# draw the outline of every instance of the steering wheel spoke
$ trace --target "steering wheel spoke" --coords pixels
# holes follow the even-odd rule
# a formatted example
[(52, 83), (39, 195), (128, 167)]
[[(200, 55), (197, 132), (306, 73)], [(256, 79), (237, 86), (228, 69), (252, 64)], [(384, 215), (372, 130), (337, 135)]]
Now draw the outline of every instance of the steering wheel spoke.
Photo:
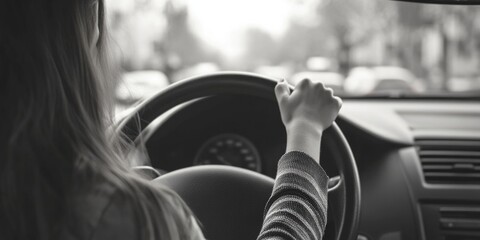
[(338, 190), (342, 184), (343, 181), (342, 180), (340, 176), (333, 176), (335, 177), (331, 177), (328, 182), (328, 192), (329, 194), (333, 192)]

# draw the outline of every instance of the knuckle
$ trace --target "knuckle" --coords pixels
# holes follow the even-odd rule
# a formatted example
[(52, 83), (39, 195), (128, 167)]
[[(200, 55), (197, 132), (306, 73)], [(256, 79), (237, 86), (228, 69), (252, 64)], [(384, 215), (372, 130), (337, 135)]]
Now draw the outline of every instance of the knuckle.
[(312, 85), (312, 81), (308, 78), (306, 78), (302, 80), (303, 85), (306, 86)]
[(320, 90), (324, 89), (323, 83), (319, 82), (315, 83), (314, 82), (314, 87), (316, 90)]
[(276, 93), (280, 93), (283, 87), (281, 86), (283, 85), (276, 85), (275, 90)]
[(336, 97), (334, 99), (336, 104), (340, 107), (343, 105), (343, 102), (340, 98)]

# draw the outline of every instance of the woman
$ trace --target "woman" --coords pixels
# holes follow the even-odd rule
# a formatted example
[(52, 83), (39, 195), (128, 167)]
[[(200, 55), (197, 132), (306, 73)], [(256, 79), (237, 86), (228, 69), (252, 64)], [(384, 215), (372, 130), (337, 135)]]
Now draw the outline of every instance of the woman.
[[(110, 69), (105, 61), (106, 38), (103, 0), (3, 0), (0, 9), (0, 59), (1, 89), (0, 110), (2, 114), (0, 156), (0, 239), (10, 240), (19, 239), (203, 239), (202, 235), (193, 215), (183, 201), (172, 191), (149, 183), (132, 173), (123, 154), (120, 138), (110, 131), (112, 106)], [(319, 148), (322, 131), (331, 125), (341, 106), (341, 101), (322, 85), (305, 80), (291, 93), (283, 81), (275, 89), (283, 121), (287, 131), (287, 153), (280, 159), (275, 188), (266, 209), (265, 221), (258, 239), (321, 239), (326, 222), (326, 187), (328, 179), (319, 164)]]

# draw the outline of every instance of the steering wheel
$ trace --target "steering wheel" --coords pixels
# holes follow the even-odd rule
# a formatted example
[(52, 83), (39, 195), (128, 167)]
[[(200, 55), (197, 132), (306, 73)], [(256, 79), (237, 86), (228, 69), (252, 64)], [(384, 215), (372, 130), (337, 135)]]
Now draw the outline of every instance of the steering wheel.
[[(205, 238), (215, 240), (226, 239), (235, 240), (256, 239), (262, 226), (264, 208), (273, 188), (274, 180), (258, 173), (234, 167), (209, 165), (189, 167), (168, 173), (156, 179), (154, 183), (166, 185), (178, 193), (193, 211), (203, 227)], [(130, 115), (119, 122), (119, 129), (133, 142), (152, 121), (170, 109), (182, 103), (199, 98), (209, 96), (239, 94), (275, 101), (274, 88), (277, 82), (275, 79), (247, 73), (226, 72), (197, 77), (175, 83), (137, 106)], [(325, 239), (352, 240), (357, 239), (357, 229), (360, 212), (360, 188), (358, 172), (351, 150), (344, 136), (338, 126), (334, 122), (331, 127), (325, 131), (322, 143), (326, 145), (331, 153), (333, 159), (322, 159), (322, 161), (333, 161), (338, 169), (339, 176), (330, 178), (328, 193), (328, 205), (329, 209)]]

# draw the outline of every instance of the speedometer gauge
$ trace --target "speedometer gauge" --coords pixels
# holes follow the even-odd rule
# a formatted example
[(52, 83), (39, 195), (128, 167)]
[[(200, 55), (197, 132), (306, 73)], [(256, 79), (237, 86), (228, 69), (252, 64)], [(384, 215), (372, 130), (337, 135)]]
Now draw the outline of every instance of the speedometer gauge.
[(257, 150), (250, 140), (236, 134), (223, 134), (214, 137), (205, 142), (197, 153), (194, 161), (194, 165), (203, 165), (214, 164), (234, 166), (243, 168), (258, 172), (261, 172), (261, 161)]

